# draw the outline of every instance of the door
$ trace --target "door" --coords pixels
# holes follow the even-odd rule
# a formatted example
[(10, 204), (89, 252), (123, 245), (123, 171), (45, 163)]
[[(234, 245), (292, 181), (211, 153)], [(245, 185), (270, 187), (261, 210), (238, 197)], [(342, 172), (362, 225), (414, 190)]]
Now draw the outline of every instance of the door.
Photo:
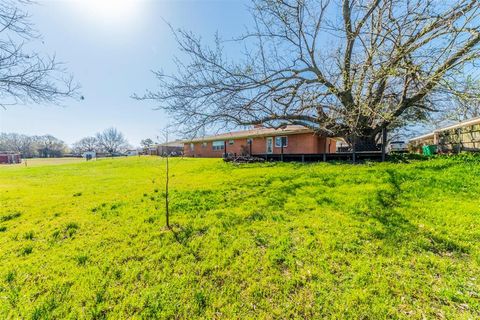
[(268, 154), (272, 154), (273, 152), (273, 137), (267, 137), (266, 140), (266, 153)]

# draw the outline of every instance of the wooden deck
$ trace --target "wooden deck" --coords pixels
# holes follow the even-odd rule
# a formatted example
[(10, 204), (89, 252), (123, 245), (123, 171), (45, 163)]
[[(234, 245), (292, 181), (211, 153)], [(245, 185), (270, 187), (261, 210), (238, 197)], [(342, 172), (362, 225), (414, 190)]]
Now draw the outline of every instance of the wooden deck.
[(251, 156), (262, 158), (268, 161), (300, 162), (316, 162), (339, 161), (351, 161), (349, 162), (369, 160), (380, 161), (382, 160), (382, 155), (381, 151), (364, 151), (355, 153), (349, 152), (328, 153), (314, 154), (255, 154)]

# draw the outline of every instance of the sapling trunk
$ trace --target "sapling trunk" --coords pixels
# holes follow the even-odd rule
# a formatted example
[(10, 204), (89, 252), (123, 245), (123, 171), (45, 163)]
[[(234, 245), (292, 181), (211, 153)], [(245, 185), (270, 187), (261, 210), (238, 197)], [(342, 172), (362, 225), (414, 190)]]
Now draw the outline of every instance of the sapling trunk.
[(166, 220), (166, 224), (167, 228), (170, 228), (169, 219), (169, 156), (167, 151), (166, 160), (166, 175), (165, 194), (165, 202)]

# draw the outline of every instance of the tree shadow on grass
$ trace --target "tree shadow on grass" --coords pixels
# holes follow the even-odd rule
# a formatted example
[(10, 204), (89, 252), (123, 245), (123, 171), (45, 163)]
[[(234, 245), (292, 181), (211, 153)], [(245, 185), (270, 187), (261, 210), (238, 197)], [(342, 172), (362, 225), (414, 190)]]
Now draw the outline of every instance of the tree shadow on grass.
[(402, 175), (393, 170), (386, 170), (387, 176), (386, 181), (389, 188), (377, 190), (373, 198), (369, 201), (367, 210), (362, 212), (356, 212), (363, 216), (374, 220), (380, 223), (383, 227), (385, 231), (372, 231), (372, 235), (376, 238), (385, 241), (386, 244), (396, 247), (408, 242), (417, 242), (419, 250), (429, 251), (436, 254), (441, 255), (455, 253), (460, 253), (465, 254), (469, 252), (469, 248), (461, 245), (450, 239), (437, 235), (430, 231), (421, 229), (404, 216), (398, 209), (401, 207), (400, 200), (403, 195), (402, 182), (410, 178), (406, 175)]
[(188, 243), (190, 239), (193, 235), (195, 231), (193, 227), (189, 225), (188, 224), (185, 228), (177, 224), (176, 224), (169, 228), (169, 229), (172, 233), (176, 242), (180, 244), (185, 249), (187, 253), (191, 254), (194, 257), (196, 261), (200, 261), (201, 259), (197, 252), (190, 247)]
[(448, 169), (458, 164), (456, 164), (456, 163), (452, 161), (452, 162), (437, 164), (438, 163), (432, 164), (428, 163), (424, 165), (418, 166), (416, 168), (417, 170), (428, 171), (435, 171), (433, 172), (443, 171)]

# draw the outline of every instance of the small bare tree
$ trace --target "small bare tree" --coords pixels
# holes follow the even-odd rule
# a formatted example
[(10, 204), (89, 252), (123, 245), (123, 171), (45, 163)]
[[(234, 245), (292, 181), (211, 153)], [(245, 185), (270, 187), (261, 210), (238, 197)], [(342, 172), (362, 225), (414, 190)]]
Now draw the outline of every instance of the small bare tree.
[(33, 3), (27, 0), (1, 0), (0, 5), (0, 106), (4, 108), (20, 103), (59, 103), (63, 98), (77, 97), (79, 86), (74, 82), (72, 77), (67, 75), (63, 64), (57, 61), (55, 56), (51, 57), (43, 56), (38, 53), (25, 51), (25, 44), (34, 40), (38, 40), (39, 36), (30, 21), (28, 13), (24, 10), (24, 6)]
[(226, 44), (217, 37), (214, 48), (203, 45), (198, 36), (183, 30), (174, 31), (178, 44), (189, 60), (177, 59), (178, 73), (170, 76), (162, 72), (156, 73), (161, 89), (135, 98), (157, 101), (159, 108), (167, 111), (188, 131), (195, 131), (205, 126), (239, 126), (263, 123), (277, 128), (287, 124), (298, 124), (313, 128), (319, 135), (344, 137), (351, 142), (356, 139), (359, 150), (374, 147), (384, 127), (391, 128), (426, 117), (431, 112), (439, 110), (440, 101), (453, 97), (448, 85), (461, 74), (474, 72), (472, 67), (480, 56), (480, 2), (476, 0), (433, 1), (429, 0), (253, 0), (251, 10), (254, 27), (243, 36), (228, 44), (244, 48), (242, 57), (234, 60), (228, 59), (222, 47)]
[[(167, 148), (167, 151), (165, 155), (161, 155), (166, 158), (165, 177), (165, 208), (166, 226), (169, 230), (171, 228), (170, 224), (169, 195), (170, 174), (169, 159), (170, 155)], [(164, 144), (168, 146), (171, 130), (170, 126), (166, 126), (162, 131), (163, 141), (164, 139)]]

